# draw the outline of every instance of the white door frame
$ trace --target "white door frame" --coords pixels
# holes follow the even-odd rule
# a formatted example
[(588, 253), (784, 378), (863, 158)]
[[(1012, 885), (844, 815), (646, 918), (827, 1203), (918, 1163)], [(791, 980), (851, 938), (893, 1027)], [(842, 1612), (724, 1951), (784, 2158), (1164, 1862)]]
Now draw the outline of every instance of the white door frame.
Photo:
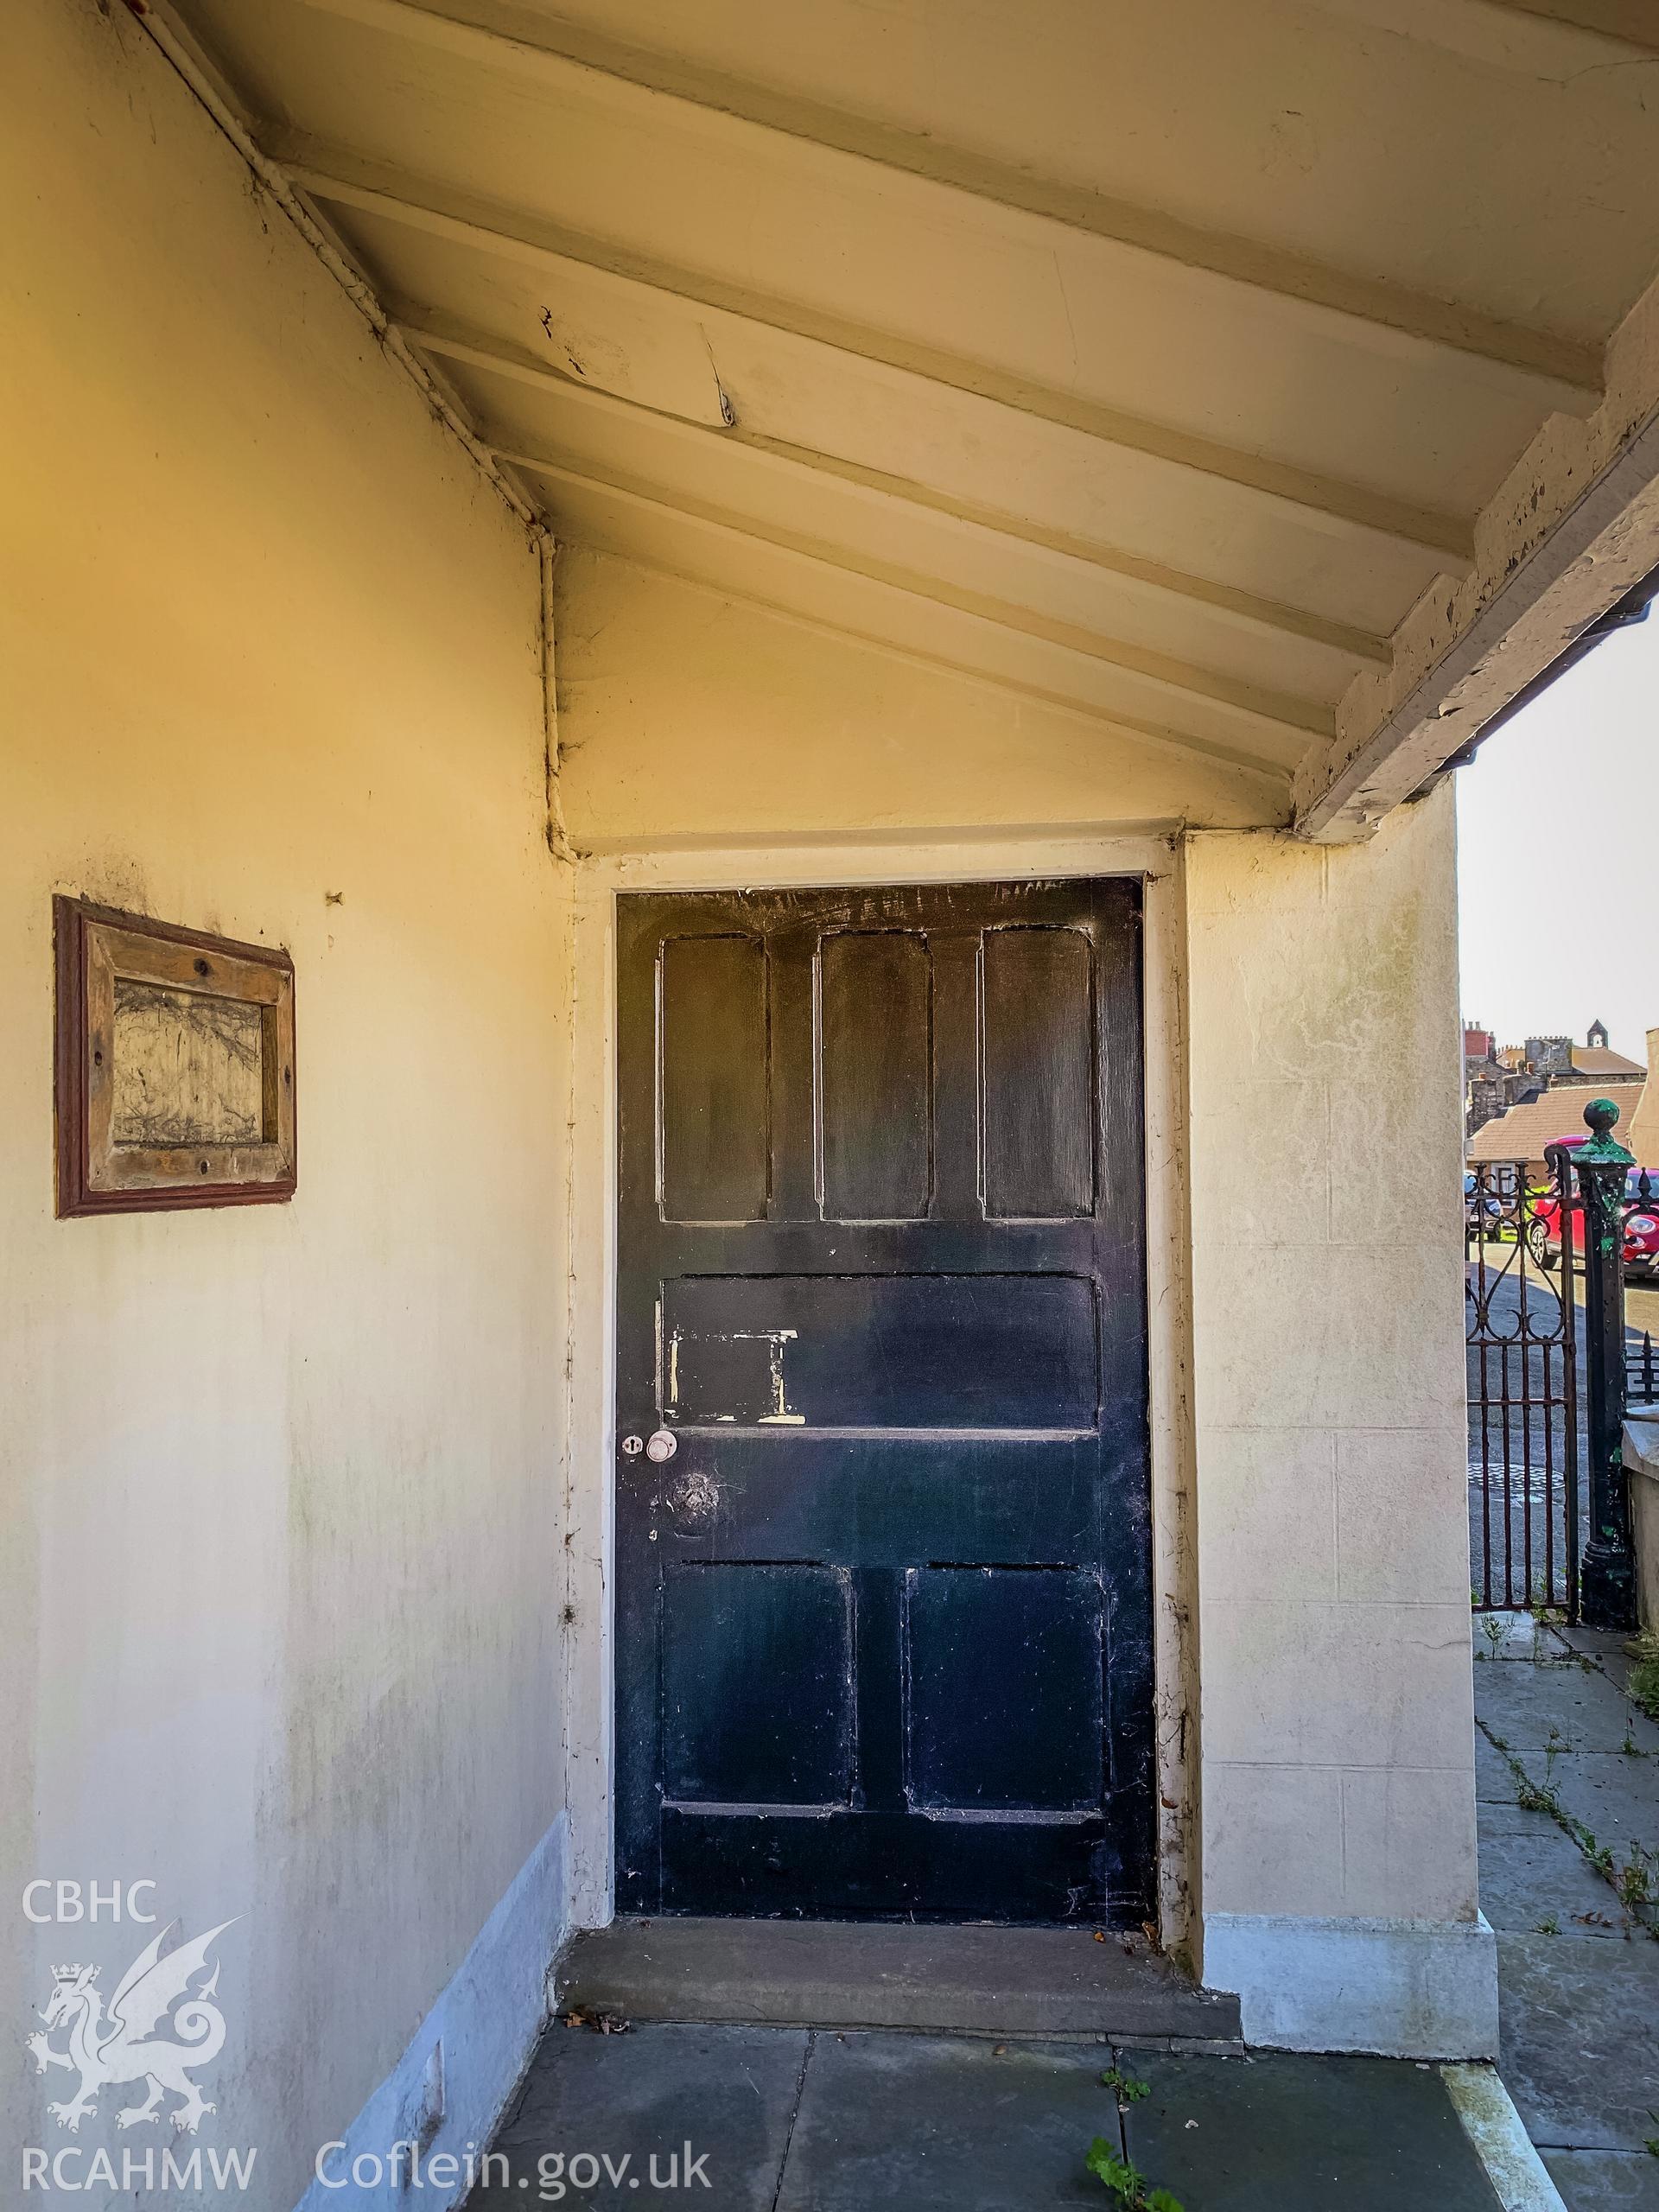
[(617, 1275), (615, 904), (619, 892), (672, 893), (1132, 875), (1143, 881), (1147, 1241), (1159, 1816), (1160, 1925), (1166, 1945), (1185, 1943), (1198, 1918), (1198, 1774), (1190, 1255), (1185, 1098), (1186, 1014), (1184, 843), (1180, 834), (1001, 834), (969, 840), (834, 841), (782, 845), (658, 849), (576, 861), (573, 892), (569, 1327), (565, 1571), (564, 1782), (572, 1834), (570, 1919), (575, 1927), (603, 1926), (613, 1915), (614, 1318)]

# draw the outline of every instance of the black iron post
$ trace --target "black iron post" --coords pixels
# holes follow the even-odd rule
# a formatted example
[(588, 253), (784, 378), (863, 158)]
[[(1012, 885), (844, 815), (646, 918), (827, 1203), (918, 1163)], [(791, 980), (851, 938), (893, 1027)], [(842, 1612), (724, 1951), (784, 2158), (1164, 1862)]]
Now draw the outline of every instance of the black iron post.
[(1635, 1584), (1628, 1484), (1622, 1452), (1626, 1381), (1622, 1256), (1626, 1180), (1634, 1156), (1611, 1135), (1619, 1112), (1613, 1102), (1600, 1098), (1586, 1108), (1584, 1118), (1592, 1135), (1572, 1156), (1583, 1210), (1587, 1426), (1590, 1491), (1590, 1530), (1580, 1574), (1580, 1618), (1587, 1627), (1618, 1631), (1635, 1627)]

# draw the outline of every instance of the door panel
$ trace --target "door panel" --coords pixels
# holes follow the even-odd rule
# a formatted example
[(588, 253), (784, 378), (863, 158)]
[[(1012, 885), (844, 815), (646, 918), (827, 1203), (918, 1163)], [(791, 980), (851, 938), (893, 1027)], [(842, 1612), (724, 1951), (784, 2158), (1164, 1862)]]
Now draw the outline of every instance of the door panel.
[(759, 936), (714, 935), (668, 939), (660, 955), (660, 1109), (658, 1122), (661, 1207), (664, 1218), (680, 1221), (760, 1219), (766, 1211), (770, 1169), (766, 950)]
[(927, 1213), (931, 1185), (931, 964), (926, 941), (920, 934), (893, 931), (837, 931), (823, 938), (818, 955), (818, 1061), (821, 1093), (822, 1203), (825, 1218), (853, 1220), (922, 1217)]
[(987, 932), (982, 956), (983, 1148), (986, 1211), (988, 1217), (1047, 1218), (1092, 1215), (1095, 1198), (1093, 996), (1090, 943), (1077, 931), (1027, 928)]
[(1154, 1834), (1138, 886), (1112, 881), (619, 899), (619, 1447), (664, 1427), (677, 1447), (665, 1462), (618, 1450), (618, 1899), (622, 1910), (1138, 1922), (1152, 1909)]
[(662, 1411), (674, 1424), (741, 1423), (831, 1429), (957, 1428), (1093, 1430), (1098, 1412), (1097, 1330), (1092, 1284), (1070, 1274), (899, 1274), (690, 1276), (664, 1283), (661, 1305), (666, 1384)]
[(1088, 1814), (1098, 1804), (1101, 1766), (1103, 1610), (1100, 1581), (1085, 1569), (978, 1566), (912, 1568), (906, 1573), (905, 1662), (907, 1803), (933, 1817), (987, 1819), (1001, 1815)]
[(800, 1563), (689, 1562), (671, 1567), (663, 1586), (664, 1788), (666, 1799), (684, 1802), (845, 1806), (851, 1799), (855, 1735), (849, 1685), (852, 1665), (850, 1580), (845, 1569)]

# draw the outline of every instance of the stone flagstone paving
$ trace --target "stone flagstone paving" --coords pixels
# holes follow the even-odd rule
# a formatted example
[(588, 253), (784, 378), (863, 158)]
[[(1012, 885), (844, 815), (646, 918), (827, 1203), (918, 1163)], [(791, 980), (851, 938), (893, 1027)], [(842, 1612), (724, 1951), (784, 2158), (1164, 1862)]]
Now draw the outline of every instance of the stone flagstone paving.
[(1659, 2161), (1643, 2145), (1659, 2139), (1659, 1942), (1593, 1864), (1568, 1824), (1575, 1822), (1612, 1855), (1615, 1872), (1650, 1853), (1659, 1885), (1659, 1731), (1626, 1698), (1622, 1639), (1537, 1626), (1523, 1616), (1506, 1620), (1495, 1637), (1476, 1622), (1477, 1783), (1483, 1910), (1498, 1934), (1503, 2078), (1570, 2212), (1659, 2212)]
[[(500, 2212), (533, 2203), (703, 2205), (716, 2212), (1035, 2212), (1049, 2207), (1111, 2207), (1113, 2200), (1084, 2163), (1091, 2139), (1101, 2136), (1192, 2212), (1498, 2212), (1498, 2201), (1457, 2117), (1438, 2068), (1375, 2059), (1173, 2050), (1075, 2041), (645, 2022), (617, 2035), (553, 2025), (493, 2147), (509, 2164), (468, 2199), (468, 2212)], [(1124, 2107), (1100, 2077), (1113, 2064), (1147, 2092)]]

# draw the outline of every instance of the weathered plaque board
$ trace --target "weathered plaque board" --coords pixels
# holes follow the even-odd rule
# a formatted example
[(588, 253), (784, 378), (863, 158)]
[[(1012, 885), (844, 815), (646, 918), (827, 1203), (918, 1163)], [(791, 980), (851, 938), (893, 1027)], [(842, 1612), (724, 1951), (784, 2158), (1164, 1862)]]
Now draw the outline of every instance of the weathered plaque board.
[(283, 1201), (294, 1193), (296, 1174), (293, 966), (285, 950), (232, 941), (60, 897), (54, 900), (56, 965), (56, 1091), (59, 1215)]

